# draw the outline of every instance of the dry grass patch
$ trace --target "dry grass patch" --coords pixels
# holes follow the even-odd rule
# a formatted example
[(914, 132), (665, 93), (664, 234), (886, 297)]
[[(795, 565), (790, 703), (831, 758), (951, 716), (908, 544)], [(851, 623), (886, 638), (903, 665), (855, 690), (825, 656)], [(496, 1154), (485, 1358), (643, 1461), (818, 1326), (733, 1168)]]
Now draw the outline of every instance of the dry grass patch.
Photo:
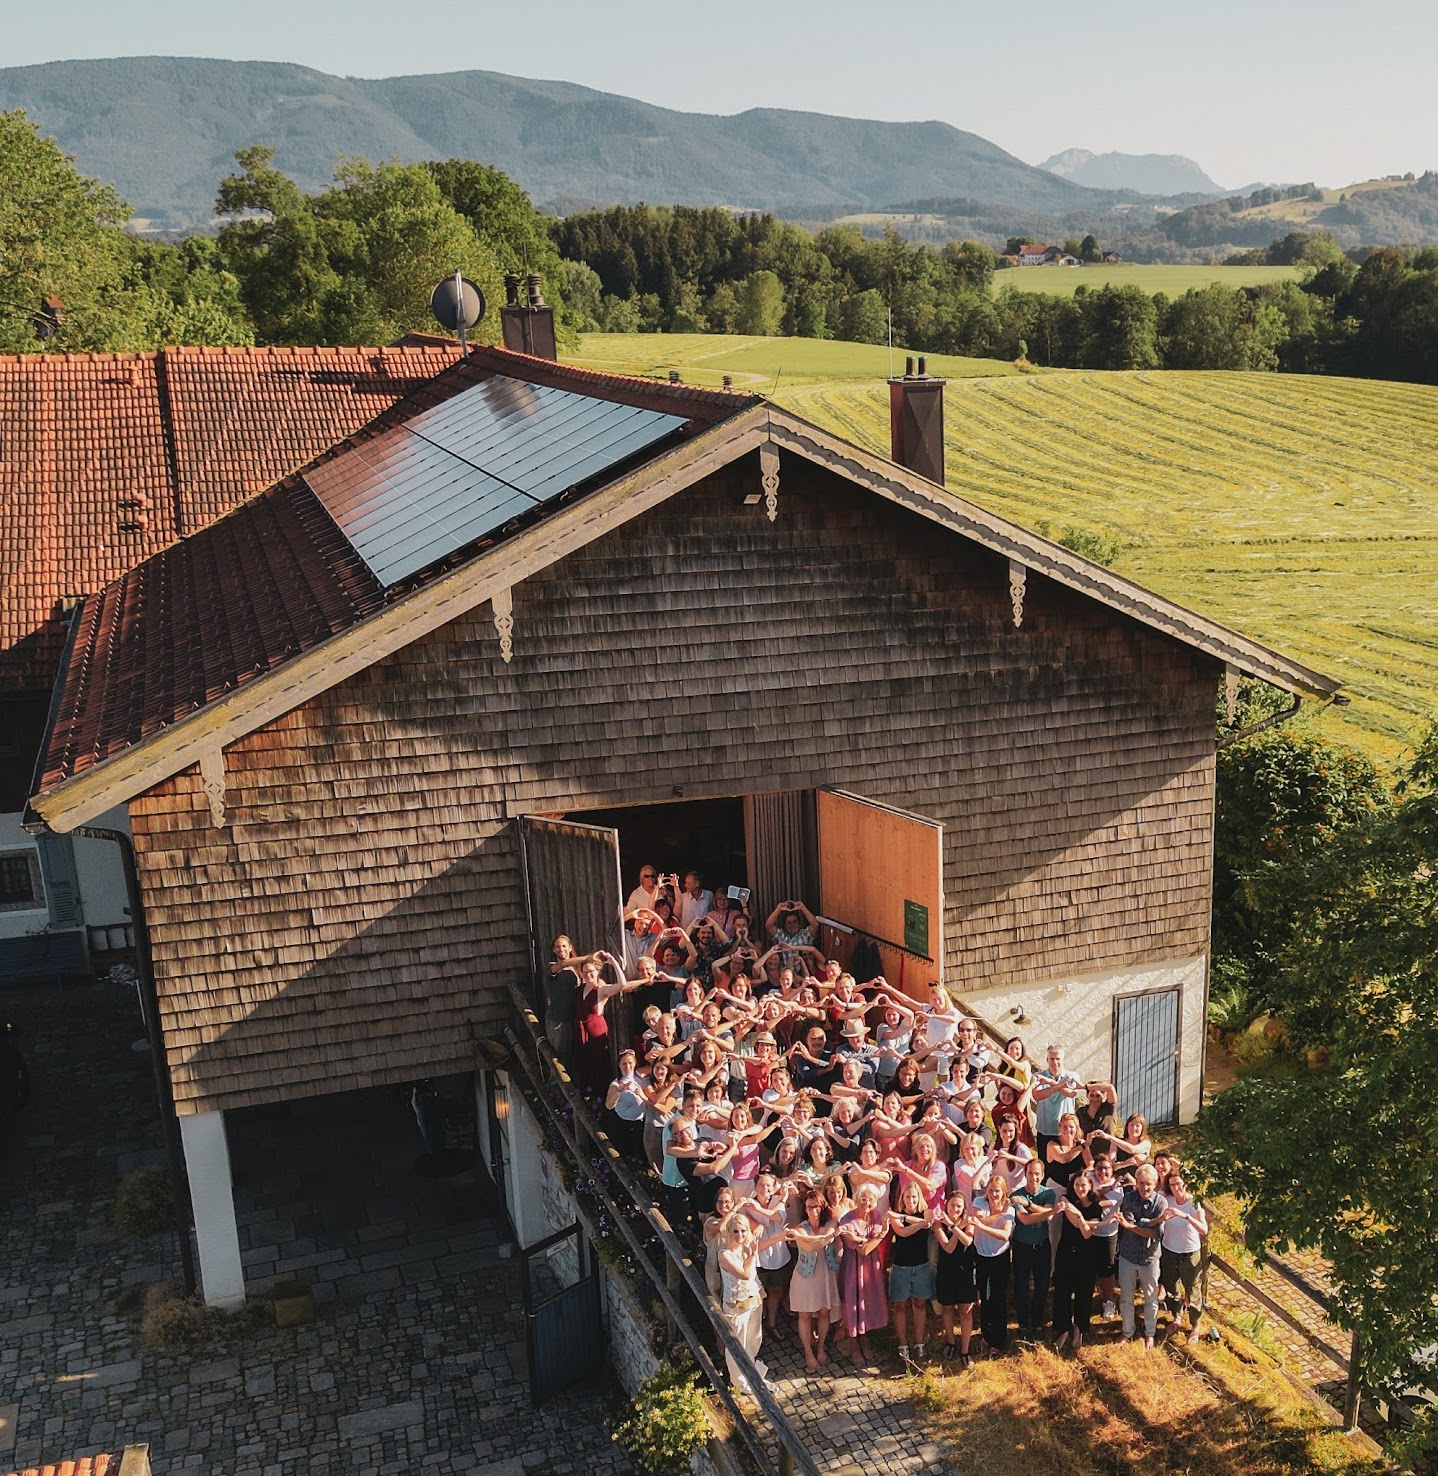
[(1085, 1348), (1077, 1358), (1062, 1358), (1044, 1349), (979, 1364), (963, 1375), (928, 1374), (921, 1403), (957, 1470), (982, 1469), (984, 1476), (1030, 1476), (1039, 1468), (1048, 1476), (1165, 1476), (1209, 1471), (1234, 1476), (1274, 1476), (1313, 1471), (1355, 1476), (1385, 1468), (1328, 1426), (1262, 1353), (1239, 1343), (1237, 1347), (1204, 1345), (1193, 1359), (1185, 1354), (1145, 1353), (1139, 1346), (1110, 1344)]

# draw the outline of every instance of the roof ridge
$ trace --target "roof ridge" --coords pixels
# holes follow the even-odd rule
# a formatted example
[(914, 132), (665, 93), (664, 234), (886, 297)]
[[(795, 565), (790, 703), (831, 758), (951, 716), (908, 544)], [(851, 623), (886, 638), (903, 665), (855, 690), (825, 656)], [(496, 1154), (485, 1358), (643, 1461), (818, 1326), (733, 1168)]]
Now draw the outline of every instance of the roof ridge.
[(726, 406), (732, 409), (761, 400), (763, 395), (751, 393), (746, 394), (684, 383), (594, 369), (510, 350), (497, 345), (476, 345), (470, 352), (470, 359), (493, 357), (500, 362), (494, 366), (504, 372), (502, 365), (510, 364), (517, 369), (541, 368), (548, 373), (556, 373), (586, 384), (611, 386), (621, 389), (640, 387), (647, 393), (659, 393), (668, 398), (697, 400), (701, 403)]
[(0, 353), (0, 367), (19, 363), (47, 365), (78, 363), (130, 362), (156, 359), (161, 356), (238, 358), (253, 357), (324, 357), (349, 355), (398, 353), (403, 355), (430, 356), (440, 344), (388, 344), (337, 345), (166, 345), (158, 349), (125, 351), (69, 351), (62, 353)]

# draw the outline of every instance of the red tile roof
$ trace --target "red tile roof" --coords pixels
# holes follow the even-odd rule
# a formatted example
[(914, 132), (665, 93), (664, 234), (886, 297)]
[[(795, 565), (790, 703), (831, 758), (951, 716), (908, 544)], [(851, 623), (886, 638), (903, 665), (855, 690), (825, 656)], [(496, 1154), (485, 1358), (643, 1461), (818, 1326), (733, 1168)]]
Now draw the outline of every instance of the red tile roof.
[(435, 342), (390, 348), (174, 348), (146, 354), (0, 356), (0, 692), (44, 692), (51, 685), (64, 642), (60, 600), (93, 592), (181, 537), (188, 536), (363, 425), (455, 360), (457, 345)]
[[(41, 789), (82, 772), (381, 609), (434, 572), (385, 591), (300, 475), (291, 475), (192, 535), (155, 553), (85, 601), (66, 651), (41, 770)], [(483, 348), (311, 461), (325, 461), (499, 372), (596, 398), (686, 417), (686, 435), (756, 405), (753, 397), (586, 371), (493, 348)]]
[(107, 1472), (118, 1471), (122, 1459), (119, 1455), (102, 1454), (94, 1456), (64, 1461), (58, 1464), (48, 1464), (42, 1467), (31, 1467), (19, 1472), (11, 1472), (8, 1476), (106, 1476)]

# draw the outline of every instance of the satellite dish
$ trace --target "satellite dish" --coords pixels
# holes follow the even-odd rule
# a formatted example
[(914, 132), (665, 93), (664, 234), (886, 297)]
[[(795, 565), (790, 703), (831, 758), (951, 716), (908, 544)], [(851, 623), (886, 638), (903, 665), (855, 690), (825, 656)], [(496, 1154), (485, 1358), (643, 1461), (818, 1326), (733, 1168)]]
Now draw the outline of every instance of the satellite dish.
[(462, 349), (467, 348), (466, 331), (476, 325), (484, 316), (486, 309), (485, 297), (481, 290), (457, 271), (453, 276), (443, 279), (435, 288), (431, 297), (431, 309), (437, 321), (446, 328), (458, 331)]

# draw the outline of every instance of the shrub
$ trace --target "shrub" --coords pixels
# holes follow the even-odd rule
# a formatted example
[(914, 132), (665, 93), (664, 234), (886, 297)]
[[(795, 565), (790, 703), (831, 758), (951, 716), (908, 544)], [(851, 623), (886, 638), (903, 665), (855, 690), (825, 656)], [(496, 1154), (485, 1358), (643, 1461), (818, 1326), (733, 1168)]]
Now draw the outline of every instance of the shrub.
[(616, 1429), (612, 1439), (624, 1446), (643, 1476), (680, 1476), (689, 1471), (690, 1456), (709, 1439), (710, 1432), (705, 1399), (693, 1373), (679, 1369), (670, 1364), (661, 1364), (655, 1374), (641, 1385), (635, 1395), (627, 1418)]
[(149, 1165), (135, 1170), (123, 1177), (118, 1184), (110, 1218), (114, 1229), (123, 1235), (136, 1238), (157, 1234), (173, 1228), (177, 1222), (176, 1208), (172, 1180), (168, 1168), (161, 1165)]
[(147, 1348), (177, 1354), (192, 1354), (210, 1348), (242, 1341), (272, 1323), (272, 1307), (266, 1300), (257, 1298), (246, 1302), (244, 1307), (232, 1313), (205, 1304), (196, 1296), (187, 1296), (177, 1281), (150, 1284), (145, 1290), (140, 1325), (141, 1341)]
[(185, 1296), (176, 1282), (166, 1282), (153, 1285), (146, 1289), (141, 1320), (141, 1340), (147, 1348), (174, 1353), (195, 1352), (209, 1340), (213, 1312), (196, 1298)]
[(1224, 1033), (1244, 1031), (1257, 1013), (1252, 997), (1249, 968), (1244, 961), (1230, 957), (1215, 955), (1211, 965), (1208, 1022)]

